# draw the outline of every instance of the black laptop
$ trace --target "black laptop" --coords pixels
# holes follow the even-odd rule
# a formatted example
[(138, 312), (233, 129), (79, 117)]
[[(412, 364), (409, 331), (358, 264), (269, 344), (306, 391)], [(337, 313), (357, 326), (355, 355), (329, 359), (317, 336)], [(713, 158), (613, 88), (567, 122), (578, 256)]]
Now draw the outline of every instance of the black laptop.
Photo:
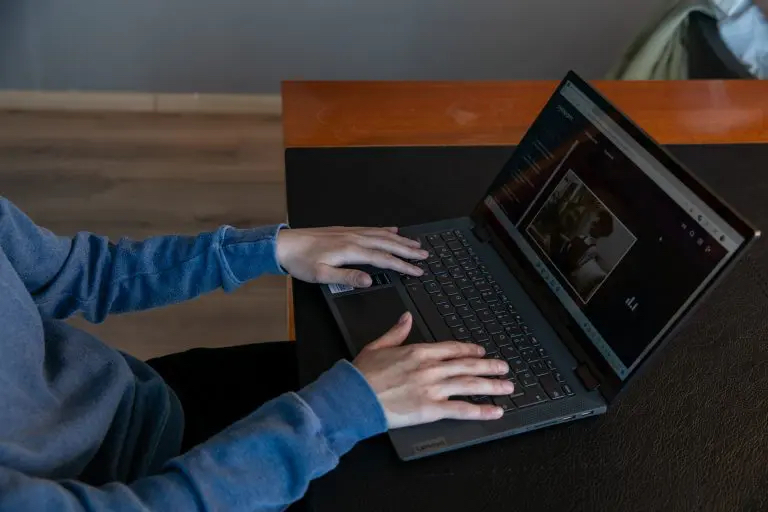
[(473, 212), (464, 217), (402, 228), (401, 234), (420, 240), (431, 256), (418, 264), (426, 273), (418, 278), (370, 269), (375, 284), (364, 291), (337, 285), (323, 286), (323, 292), (352, 355), (381, 334), (371, 326), (392, 325), (405, 309), (414, 314), (414, 328), (407, 342), (461, 340), (484, 346), (488, 356), (509, 361), (515, 393), (503, 397), (472, 396), (453, 399), (497, 404), (507, 411), (501, 420), (487, 422), (445, 421), (389, 431), (399, 457), (408, 460), (600, 414), (642, 369), (760, 233), (574, 73), (568, 73)]

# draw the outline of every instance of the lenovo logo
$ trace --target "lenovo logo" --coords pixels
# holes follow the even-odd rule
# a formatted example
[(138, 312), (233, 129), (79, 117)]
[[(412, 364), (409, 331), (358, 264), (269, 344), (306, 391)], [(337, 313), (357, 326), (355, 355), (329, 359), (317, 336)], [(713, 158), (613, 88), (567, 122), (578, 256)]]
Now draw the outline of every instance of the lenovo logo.
[(445, 437), (436, 438), (412, 445), (413, 450), (417, 453), (420, 453), (425, 451), (429, 451), (445, 447), (447, 443)]

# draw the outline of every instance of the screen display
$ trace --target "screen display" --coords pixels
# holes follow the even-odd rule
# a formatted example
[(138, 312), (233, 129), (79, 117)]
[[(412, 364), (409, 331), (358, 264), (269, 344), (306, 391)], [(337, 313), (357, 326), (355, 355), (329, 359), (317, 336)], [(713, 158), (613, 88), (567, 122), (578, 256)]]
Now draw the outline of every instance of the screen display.
[(626, 378), (696, 296), (745, 240), (731, 227), (571, 82), (565, 82), (546, 106), (506, 166), (484, 206), (501, 225), (621, 381)]

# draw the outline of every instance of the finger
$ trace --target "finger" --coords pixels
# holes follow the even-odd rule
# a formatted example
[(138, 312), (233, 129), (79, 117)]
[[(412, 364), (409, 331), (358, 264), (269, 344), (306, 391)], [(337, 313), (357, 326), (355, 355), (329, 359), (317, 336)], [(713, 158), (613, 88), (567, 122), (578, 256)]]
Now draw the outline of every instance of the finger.
[(358, 288), (365, 288), (371, 286), (372, 282), (372, 278), (366, 273), (362, 271), (354, 269), (348, 269), (338, 268), (324, 264), (319, 264), (316, 276), (318, 282), (328, 284), (346, 284)]
[(480, 358), (485, 354), (485, 350), (480, 346), (470, 343), (466, 343), (455, 341), (447, 341), (436, 343), (411, 345), (411, 349), (414, 353), (413, 356), (422, 362), (437, 361), (452, 359), (472, 357)]
[(405, 340), (410, 332), (412, 325), (412, 316), (410, 312), (405, 312), (394, 326), (382, 336), (368, 345), (365, 349), (374, 350), (391, 347), (395, 347), (401, 345)]
[(453, 396), (494, 395), (510, 395), (514, 390), (514, 386), (510, 381), (500, 379), (462, 376), (448, 379), (439, 383), (434, 386), (435, 397), (446, 398)]
[(493, 359), (484, 359), (473, 357), (469, 358), (454, 359), (447, 361), (443, 361), (423, 370), (424, 378), (426, 382), (436, 382), (455, 377), (461, 376), (504, 375), (509, 372), (509, 365), (504, 361)]
[(344, 261), (339, 264), (365, 264), (372, 265), (379, 268), (393, 270), (413, 276), (419, 276), (423, 275), (423, 270), (391, 254), (379, 250), (366, 248), (356, 245), (351, 248), (343, 257)]
[(436, 413), (440, 419), (475, 420), (490, 420), (502, 418), (504, 411), (500, 407), (488, 405), (476, 405), (457, 400), (445, 400), (436, 405), (437, 410)]
[(383, 229), (377, 229), (375, 230), (365, 230), (360, 232), (359, 234), (367, 236), (380, 237), (387, 238), (399, 243), (413, 247), (419, 248), (422, 244), (417, 240), (412, 239), (404, 236), (399, 235), (394, 232)]
[(400, 241), (389, 238), (377, 236), (358, 236), (355, 241), (361, 246), (370, 249), (376, 249), (387, 252), (406, 259), (416, 259), (420, 260), (428, 257), (429, 253), (425, 250), (406, 245)]

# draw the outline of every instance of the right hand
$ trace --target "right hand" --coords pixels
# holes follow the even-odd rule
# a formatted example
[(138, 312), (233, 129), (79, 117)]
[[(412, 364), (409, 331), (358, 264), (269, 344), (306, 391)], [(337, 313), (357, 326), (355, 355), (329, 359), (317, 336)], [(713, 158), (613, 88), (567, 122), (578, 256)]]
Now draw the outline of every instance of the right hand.
[(448, 400), (452, 396), (489, 395), (510, 395), (515, 387), (508, 380), (480, 377), (505, 375), (510, 369), (506, 362), (494, 359), (483, 359), (485, 352), (483, 348), (473, 344), (451, 341), (401, 346), (412, 328), (412, 315), (406, 312), (394, 327), (380, 338), (366, 346), (353, 362), (374, 390), (383, 408), (390, 429), (426, 423), (448, 418), (466, 420), (491, 420), (501, 418), (504, 412), (500, 407), (489, 405), (477, 405), (458, 400)]

